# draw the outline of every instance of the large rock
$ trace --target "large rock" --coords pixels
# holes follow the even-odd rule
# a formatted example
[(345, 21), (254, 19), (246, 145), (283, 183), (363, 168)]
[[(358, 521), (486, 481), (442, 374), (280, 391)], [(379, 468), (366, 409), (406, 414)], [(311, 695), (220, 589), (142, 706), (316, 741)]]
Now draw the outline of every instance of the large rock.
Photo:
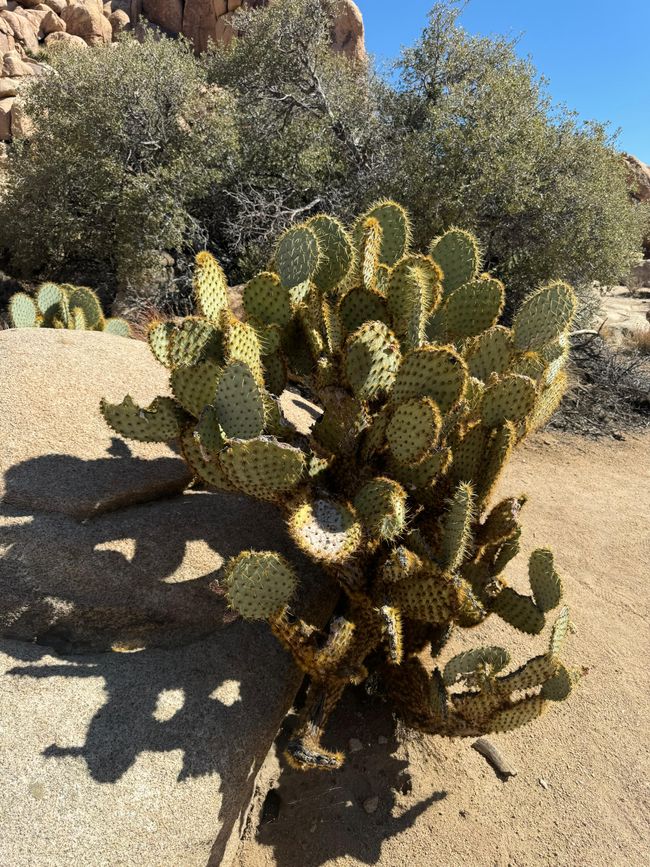
[(88, 47), (87, 43), (80, 37), (64, 31), (50, 33), (46, 38), (45, 43), (46, 47), (50, 50), (62, 47), (66, 48), (87, 49)]
[(343, 53), (350, 59), (356, 62), (363, 62), (366, 58), (363, 17), (357, 5), (351, 0), (340, 0), (333, 26), (334, 33), (333, 42), (335, 49)]
[(324, 581), (294, 548), (286, 534), (281, 514), (271, 506), (235, 494), (190, 492), (176, 497), (119, 510), (81, 523), (66, 515), (35, 512), (5, 506), (0, 514), (0, 563), (0, 634), (74, 651), (149, 646), (175, 646), (214, 633), (221, 625), (226, 606), (210, 587), (219, 577), (224, 561), (246, 549), (276, 549), (297, 565), (302, 580), (315, 588)]
[(14, 867), (87, 865), (173, 867), (201, 867), (232, 864), (246, 810), (254, 790), (256, 776), (302, 679), (266, 627), (238, 622), (217, 632), (210, 638), (181, 648), (60, 657), (35, 644), (1, 641), (0, 678), (2, 685), (0, 728), (0, 813), (3, 819), (0, 840), (0, 863)]
[(112, 29), (110, 24), (103, 14), (103, 6), (90, 0), (82, 0), (82, 2), (77, 2), (73, 5), (67, 7), (62, 11), (61, 16), (66, 25), (66, 30), (69, 34), (79, 36), (91, 47), (112, 42)]
[(18, 94), (19, 86), (19, 79), (15, 79), (6, 77), (8, 78), (0, 78), (0, 100), (6, 99), (8, 97), (13, 97)]
[(14, 102), (14, 97), (0, 98), (0, 141), (8, 141), (12, 138), (11, 125), (11, 115)]
[(183, 23), (183, 0), (143, 0), (142, 11), (149, 21), (174, 34), (182, 33)]
[(0, 69), (0, 76), (15, 77), (21, 77), (36, 74), (36, 64), (28, 62), (22, 59), (18, 51), (15, 49), (4, 54), (2, 66)]
[(631, 194), (638, 202), (650, 202), (650, 167), (632, 155), (624, 154), (624, 156), (628, 170), (628, 182)]
[(180, 491), (189, 479), (184, 463), (166, 444), (125, 443), (114, 436), (98, 411), (101, 397), (117, 402), (130, 392), (136, 401), (147, 404), (158, 394), (169, 393), (166, 372), (152, 357), (145, 343), (95, 332), (78, 332), (49, 329), (13, 329), (0, 332), (0, 441), (0, 493), (6, 503), (31, 510), (60, 512), (83, 518), (124, 505)]
[(39, 33), (39, 37), (43, 38), (52, 33), (66, 31), (66, 25), (62, 18), (50, 8), (48, 11), (43, 17), (40, 23)]
[(35, 28), (30, 20), (23, 15), (6, 10), (1, 10), (0, 16), (11, 28), (15, 42), (20, 45), (27, 51), (31, 53), (37, 53), (39, 49), (37, 34), (37, 27)]

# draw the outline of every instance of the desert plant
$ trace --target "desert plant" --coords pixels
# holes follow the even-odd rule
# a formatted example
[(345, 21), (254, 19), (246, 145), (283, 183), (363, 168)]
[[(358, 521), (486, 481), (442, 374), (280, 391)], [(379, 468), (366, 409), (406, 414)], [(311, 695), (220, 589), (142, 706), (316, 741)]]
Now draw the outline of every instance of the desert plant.
[(101, 331), (124, 337), (130, 337), (130, 326), (126, 320), (118, 317), (105, 318), (99, 299), (94, 291), (87, 287), (78, 287), (70, 285), (50, 283), (41, 283), (34, 298), (23, 292), (14, 293), (9, 302), (9, 312), (11, 323), (15, 328), (25, 328), (42, 327), (66, 329)]
[[(515, 445), (550, 417), (564, 390), (568, 331), (576, 306), (570, 286), (553, 282), (528, 296), (509, 329), (498, 324), (504, 301), (504, 285), (481, 270), (479, 248), (470, 233), (454, 228), (434, 240), (425, 255), (410, 251), (411, 225), (405, 210), (388, 201), (377, 203), (347, 231), (337, 220), (322, 214), (289, 229), (278, 241), (270, 269), (252, 278), (244, 289), (245, 323), (230, 313), (225, 274), (208, 252), (197, 255), (195, 286), (201, 316), (152, 324), (148, 339), (155, 357), (169, 368), (173, 397), (158, 397), (146, 410), (127, 397), (119, 405), (102, 402), (103, 417), (122, 436), (147, 441), (176, 439), (195, 477), (220, 490), (242, 492), (282, 508), (294, 543), (338, 581), (345, 599), (324, 635), (295, 615), (289, 607), (300, 580), (293, 566), (274, 551), (244, 551), (225, 567), (224, 588), (231, 607), (247, 619), (264, 619), (312, 680), (299, 727), (288, 747), (289, 760), (301, 768), (336, 768), (344, 758), (320, 746), (322, 728), (346, 686), (374, 677), (407, 724), (427, 732), (461, 736), (513, 729), (541, 715), (549, 703), (567, 698), (575, 677), (558, 658), (569, 623), (566, 607), (557, 615), (548, 650), (506, 675), (509, 653), (501, 647), (481, 647), (462, 653), (429, 674), (417, 655), (427, 647), (436, 660), (455, 626), (471, 629), (495, 614), (523, 633), (540, 634), (548, 613), (561, 603), (562, 585), (549, 549), (534, 550), (529, 560), (530, 596), (513, 590), (503, 573), (519, 549), (519, 514), (526, 498), (508, 498), (490, 506), (491, 493)], [(288, 371), (324, 411), (307, 438), (284, 420), (277, 396), (285, 389)]]

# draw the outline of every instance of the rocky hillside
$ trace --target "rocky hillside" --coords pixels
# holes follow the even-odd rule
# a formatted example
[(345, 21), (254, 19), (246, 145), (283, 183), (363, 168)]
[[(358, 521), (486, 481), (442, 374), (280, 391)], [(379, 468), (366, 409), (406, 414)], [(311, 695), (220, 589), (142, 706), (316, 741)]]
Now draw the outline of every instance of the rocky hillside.
[[(62, 45), (84, 48), (109, 44), (122, 31), (133, 28), (142, 17), (171, 34), (182, 33), (191, 39), (197, 50), (204, 50), (210, 41), (227, 44), (235, 34), (232, 24), (233, 13), (242, 5), (261, 5), (269, 0), (216, 0), (111, 0), (102, 4), (100, 0), (0, 0), (0, 142), (27, 135), (30, 128), (22, 107), (21, 93), (34, 75), (44, 74), (48, 67), (34, 59), (44, 48), (50, 51)], [(352, 0), (342, 0), (332, 26), (333, 46), (353, 59), (362, 61), (365, 57), (363, 21), (360, 11)]]

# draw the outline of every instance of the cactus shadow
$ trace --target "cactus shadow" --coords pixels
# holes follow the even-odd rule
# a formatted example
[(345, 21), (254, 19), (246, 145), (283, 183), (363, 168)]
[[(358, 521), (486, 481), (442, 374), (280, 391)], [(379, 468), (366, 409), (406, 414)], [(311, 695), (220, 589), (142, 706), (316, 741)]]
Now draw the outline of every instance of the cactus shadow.
[(410, 827), (434, 804), (447, 796), (447, 791), (435, 791), (418, 800), (413, 795), (413, 787), (407, 755), (389, 705), (377, 698), (366, 694), (363, 688), (349, 688), (328, 723), (324, 744), (330, 749), (345, 749), (346, 760), (342, 768), (330, 773), (299, 771), (289, 766), (282, 754), (294, 724), (290, 717), (286, 720), (276, 744), (281, 770), (276, 786), (270, 790), (260, 810), (256, 839), (261, 844), (272, 848), (277, 867), (317, 867), (350, 856), (356, 863), (375, 864), (380, 861), (383, 843)]

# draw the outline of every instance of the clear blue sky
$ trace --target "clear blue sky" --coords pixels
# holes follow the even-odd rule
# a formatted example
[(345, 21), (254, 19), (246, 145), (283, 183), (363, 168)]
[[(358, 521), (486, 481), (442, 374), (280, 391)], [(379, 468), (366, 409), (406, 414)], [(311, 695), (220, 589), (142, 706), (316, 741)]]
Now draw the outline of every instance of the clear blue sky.
[[(565, 103), (584, 118), (611, 122), (614, 128), (621, 128), (619, 146), (650, 164), (650, 0), (471, 0), (460, 18), (461, 25), (471, 34), (522, 36), (518, 48), (520, 54), (531, 57), (539, 72), (549, 79), (549, 89), (554, 100)], [(396, 56), (401, 46), (411, 44), (421, 32), (433, 0), (356, 0), (364, 16), (367, 48), (381, 61)]]

